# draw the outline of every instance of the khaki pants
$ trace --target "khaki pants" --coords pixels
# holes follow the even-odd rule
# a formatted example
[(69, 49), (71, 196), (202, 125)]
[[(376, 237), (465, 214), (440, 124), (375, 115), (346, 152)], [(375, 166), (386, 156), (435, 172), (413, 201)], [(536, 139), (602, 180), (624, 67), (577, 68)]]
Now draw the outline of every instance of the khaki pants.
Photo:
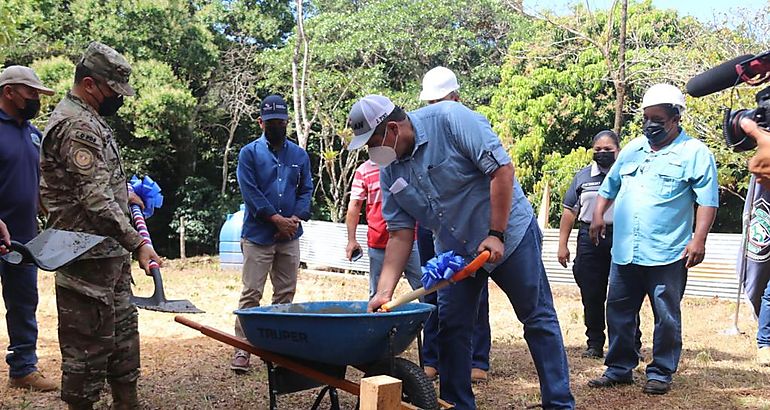
[[(272, 304), (291, 303), (296, 290), (297, 272), (300, 261), (299, 239), (264, 246), (255, 244), (245, 239), (241, 239), (241, 245), (244, 261), (243, 259), (242, 281), (244, 285), (239, 302), (239, 309), (260, 306), (267, 277), (269, 273), (273, 289)], [(240, 322), (236, 316), (235, 327), (236, 336), (245, 338)]]

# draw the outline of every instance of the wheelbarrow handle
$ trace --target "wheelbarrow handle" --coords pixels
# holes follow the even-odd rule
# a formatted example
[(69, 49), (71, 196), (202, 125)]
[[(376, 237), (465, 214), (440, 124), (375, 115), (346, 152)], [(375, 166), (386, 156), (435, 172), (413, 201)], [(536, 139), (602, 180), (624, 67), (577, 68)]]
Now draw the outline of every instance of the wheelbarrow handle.
[(388, 312), (399, 306), (410, 302), (423, 296), (437, 291), (449, 285), (460, 281), (468, 277), (482, 267), (486, 263), (490, 256), (490, 252), (486, 250), (479, 254), (476, 258), (467, 265), (460, 271), (454, 274), (450, 279), (441, 281), (429, 289), (419, 288), (390, 301), (384, 304), (380, 307), (380, 311)]

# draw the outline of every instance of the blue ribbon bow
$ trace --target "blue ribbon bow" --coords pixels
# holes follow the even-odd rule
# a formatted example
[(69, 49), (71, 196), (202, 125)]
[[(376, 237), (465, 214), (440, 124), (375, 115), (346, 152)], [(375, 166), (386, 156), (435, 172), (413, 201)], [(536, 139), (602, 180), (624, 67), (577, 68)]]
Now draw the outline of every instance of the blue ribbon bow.
[(456, 273), (463, 269), (466, 264), (465, 259), (453, 251), (447, 251), (434, 257), (427, 261), (425, 266), (421, 268), (423, 274), (421, 280), (424, 288), (429, 289), (434, 286), (442, 280), (449, 279)]
[(130, 183), (134, 191), (142, 200), (145, 206), (143, 212), (146, 219), (152, 216), (155, 208), (159, 208), (162, 206), (164, 197), (161, 193), (161, 188), (157, 183), (148, 176), (146, 176), (141, 180), (135, 175), (131, 178)]

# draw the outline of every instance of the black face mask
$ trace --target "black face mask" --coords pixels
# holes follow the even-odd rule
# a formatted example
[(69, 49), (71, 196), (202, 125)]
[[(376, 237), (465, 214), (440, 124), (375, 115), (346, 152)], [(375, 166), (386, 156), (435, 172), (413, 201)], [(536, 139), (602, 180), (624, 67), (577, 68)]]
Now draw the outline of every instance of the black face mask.
[(98, 113), (102, 116), (111, 116), (115, 115), (122, 106), (124, 102), (122, 95), (113, 95), (115, 96), (105, 97), (104, 99), (99, 105), (98, 109)]
[(668, 132), (665, 128), (664, 123), (654, 122), (649, 120), (644, 122), (643, 127), (643, 133), (648, 139), (651, 145), (658, 145), (668, 137)]
[(39, 99), (25, 99), (25, 103), (24, 107), (18, 110), (19, 115), (25, 120), (29, 120), (35, 117), (38, 113), (40, 109), (41, 104)]
[(593, 156), (593, 160), (597, 163), (598, 166), (605, 169), (610, 168), (615, 161), (615, 153), (611, 151), (597, 151), (599, 152), (594, 152)]
[(286, 138), (287, 128), (285, 125), (281, 125), (271, 124), (265, 123), (264, 133), (268, 141), (273, 145), (280, 145), (284, 142)]

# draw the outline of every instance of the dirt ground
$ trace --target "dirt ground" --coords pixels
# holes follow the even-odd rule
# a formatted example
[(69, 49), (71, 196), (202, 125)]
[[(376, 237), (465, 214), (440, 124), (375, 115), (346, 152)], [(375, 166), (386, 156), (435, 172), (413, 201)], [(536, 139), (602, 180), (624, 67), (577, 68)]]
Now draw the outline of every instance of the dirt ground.
[[(665, 396), (653, 397), (642, 394), (643, 366), (637, 369), (636, 385), (604, 390), (589, 389), (585, 382), (603, 372), (602, 361), (579, 357), (584, 345), (581, 303), (576, 288), (562, 285), (552, 287), (570, 362), (572, 389), (580, 409), (770, 409), (770, 368), (760, 369), (754, 365), (756, 323), (745, 305), (741, 310), (740, 328), (746, 333), (735, 336), (722, 335), (722, 331), (731, 324), (734, 304), (722, 300), (687, 298), (684, 303), (684, 351), (672, 391)], [(173, 315), (142, 310), (140, 316), (142, 371), (139, 394), (145, 408), (156, 409), (268, 409), (267, 378), (264, 364), (255, 359), (253, 372), (244, 376), (235, 376), (228, 367), (232, 348), (173, 322)], [(522, 334), (522, 328), (503, 293), (490, 282), (490, 313), (493, 341), (490, 380), (474, 387), (480, 409), (522, 409), (539, 403), (539, 389), (536, 374)], [(232, 310), (237, 304), (241, 285), (239, 271), (219, 271), (213, 257), (187, 261), (169, 261), (163, 271), (168, 299), (187, 298), (207, 313), (189, 316), (199, 322), (232, 333), (233, 319)], [(295, 301), (360, 300), (366, 298), (368, 282), (364, 276), (301, 272)], [(39, 335), (38, 345), (39, 367), (49, 377), (59, 379), (61, 359), (57, 341), (55, 304), (52, 273), (40, 272)], [(64, 409), (57, 393), (37, 393), (8, 389), (4, 377), (0, 377), (0, 409)], [(310, 408), (317, 389), (279, 397), (279, 408), (288, 409)], [(642, 311), (644, 352), (649, 363), (652, 343), (652, 314), (647, 304)], [(136, 295), (150, 295), (152, 282), (135, 268)], [(355, 408), (356, 398), (340, 391), (343, 408)], [(6, 345), (8, 339), (4, 319), (0, 331), (0, 344)], [(109, 408), (110, 395), (106, 392), (96, 408)], [(355, 380), (360, 377), (360, 371), (348, 370), (348, 379)], [(403, 355), (416, 362), (416, 352), (413, 347)], [(7, 374), (7, 364), (0, 364), (0, 373)], [(398, 291), (408, 291), (403, 283)], [(272, 294), (268, 284), (266, 295)]]

